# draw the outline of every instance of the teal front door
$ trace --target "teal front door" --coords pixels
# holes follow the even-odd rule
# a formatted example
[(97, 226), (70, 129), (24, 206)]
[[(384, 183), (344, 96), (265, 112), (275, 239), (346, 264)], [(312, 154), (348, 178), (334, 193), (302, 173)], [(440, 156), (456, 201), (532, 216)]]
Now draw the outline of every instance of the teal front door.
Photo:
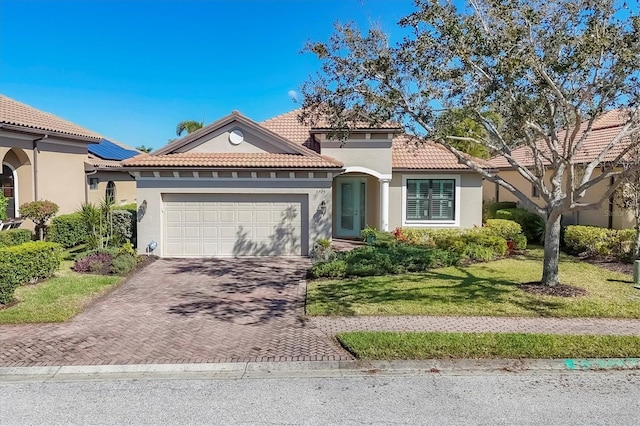
[(366, 178), (345, 178), (336, 178), (337, 196), (337, 230), (336, 228), (337, 237), (359, 237), (362, 229), (366, 226)]

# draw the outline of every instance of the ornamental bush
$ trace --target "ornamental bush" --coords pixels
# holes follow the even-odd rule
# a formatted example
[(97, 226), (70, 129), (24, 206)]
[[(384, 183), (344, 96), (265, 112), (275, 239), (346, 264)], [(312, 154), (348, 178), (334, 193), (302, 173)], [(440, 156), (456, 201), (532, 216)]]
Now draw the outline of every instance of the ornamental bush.
[(112, 213), (111, 218), (113, 229), (113, 234), (111, 244), (113, 246), (119, 246), (127, 240), (131, 240), (133, 233), (133, 216), (131, 212), (127, 210), (113, 210)]
[(59, 244), (39, 241), (37, 242), (29, 242), (16, 246), (0, 248), (0, 303), (5, 304), (12, 301), (15, 289), (21, 284), (33, 282), (39, 279), (51, 277), (60, 266), (63, 257), (62, 248)]
[(120, 275), (126, 275), (136, 266), (137, 262), (137, 258), (129, 254), (120, 254), (114, 258), (111, 265), (110, 272), (111, 274)]
[(53, 242), (61, 244), (65, 248), (74, 247), (85, 242), (88, 235), (87, 227), (82, 217), (79, 213), (73, 213), (71, 214), (63, 215), (53, 218), (47, 232), (47, 240)]
[(44, 236), (46, 228), (46, 223), (57, 213), (59, 209), (58, 205), (48, 200), (40, 200), (22, 204), (19, 209), (20, 216), (31, 220), (36, 224), (35, 228), (36, 234), (40, 240), (44, 239)]
[(32, 240), (32, 232), (26, 229), (11, 229), (4, 231), (0, 231), (0, 247), (5, 247), (16, 246), (28, 242)]
[(89, 273), (106, 275), (111, 272), (112, 264), (115, 257), (111, 252), (103, 251), (94, 251), (94, 252), (78, 258), (75, 263), (72, 269), (76, 272), (83, 273)]

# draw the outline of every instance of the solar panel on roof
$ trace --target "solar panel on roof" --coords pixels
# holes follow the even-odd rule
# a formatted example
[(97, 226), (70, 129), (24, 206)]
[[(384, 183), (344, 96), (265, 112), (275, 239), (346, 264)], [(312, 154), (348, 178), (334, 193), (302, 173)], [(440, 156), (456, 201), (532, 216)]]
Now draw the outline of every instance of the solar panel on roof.
[(120, 146), (105, 139), (103, 139), (100, 143), (96, 144), (90, 144), (88, 147), (88, 151), (92, 154), (105, 160), (114, 160), (119, 161), (124, 160), (140, 154), (136, 151), (126, 149)]

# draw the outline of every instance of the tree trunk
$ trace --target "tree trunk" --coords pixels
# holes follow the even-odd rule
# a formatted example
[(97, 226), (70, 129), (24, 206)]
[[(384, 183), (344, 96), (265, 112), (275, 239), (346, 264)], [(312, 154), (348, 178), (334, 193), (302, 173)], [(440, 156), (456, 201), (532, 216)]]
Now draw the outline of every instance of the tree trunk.
[(559, 284), (559, 274), (558, 270), (559, 260), (560, 236), (560, 228), (561, 216), (552, 215), (547, 217), (546, 223), (544, 247), (543, 275), (541, 282), (544, 285), (552, 287)]
[(640, 222), (637, 221), (636, 224), (635, 228), (636, 232), (636, 238), (634, 246), (633, 255), (634, 259), (636, 259), (640, 260)]

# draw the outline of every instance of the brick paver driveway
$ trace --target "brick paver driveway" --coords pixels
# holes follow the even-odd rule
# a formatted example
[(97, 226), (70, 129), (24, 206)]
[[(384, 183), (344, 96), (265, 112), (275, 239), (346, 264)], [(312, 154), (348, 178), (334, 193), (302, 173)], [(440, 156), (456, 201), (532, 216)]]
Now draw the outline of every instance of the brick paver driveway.
[(297, 258), (242, 258), (236, 259), (158, 260), (69, 322), (61, 324), (19, 325), (0, 325), (0, 366), (95, 364), (166, 363), (252, 361), (331, 360), (351, 359), (350, 355), (337, 346), (328, 336), (303, 320), (304, 276), (309, 260)]

